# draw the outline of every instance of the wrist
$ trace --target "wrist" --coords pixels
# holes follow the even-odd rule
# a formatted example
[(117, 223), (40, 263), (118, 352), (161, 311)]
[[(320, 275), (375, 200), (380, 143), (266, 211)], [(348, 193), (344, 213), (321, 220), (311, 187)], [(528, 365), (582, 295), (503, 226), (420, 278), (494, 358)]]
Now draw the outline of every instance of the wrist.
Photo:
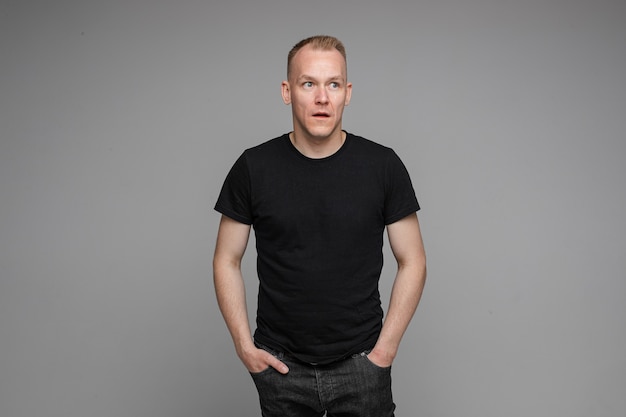
[(373, 349), (370, 353), (370, 354), (374, 354), (378, 357), (382, 359), (386, 362), (391, 362), (395, 359), (396, 355), (395, 353), (388, 351), (387, 351), (380, 349)]
[(387, 363), (391, 363), (395, 358), (397, 354), (397, 346), (387, 345), (379, 341), (374, 347), (370, 353), (370, 355), (373, 354), (374, 356)]
[(235, 342), (235, 347), (237, 354), (240, 358), (243, 358), (249, 355), (249, 354), (257, 349), (252, 338), (247, 338), (244, 340), (242, 340)]
[(375, 347), (367, 356), (370, 361), (376, 365), (383, 368), (389, 367), (392, 365), (395, 355), (389, 353), (379, 348)]

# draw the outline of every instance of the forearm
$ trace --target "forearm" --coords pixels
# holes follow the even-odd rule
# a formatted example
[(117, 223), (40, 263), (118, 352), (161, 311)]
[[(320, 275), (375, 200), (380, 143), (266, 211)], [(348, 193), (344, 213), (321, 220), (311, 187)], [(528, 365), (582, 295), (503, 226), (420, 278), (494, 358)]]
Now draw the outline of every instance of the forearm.
[(245, 351), (254, 347), (249, 324), (245, 288), (243, 279), (239, 265), (224, 265), (217, 261), (214, 265), (214, 280), (216, 295), (219, 307), (232, 338), (238, 355), (241, 357)]
[(402, 338), (407, 329), (420, 301), (426, 278), (426, 271), (425, 262), (419, 262), (414, 265), (406, 266), (399, 266), (392, 290), (389, 306), (380, 335), (372, 353), (379, 358), (380, 363), (391, 364), (397, 353)]
[(237, 354), (243, 363), (250, 372), (259, 372), (270, 366), (284, 374), (288, 372), (287, 366), (267, 352), (256, 348), (250, 330), (246, 299), (246, 293), (241, 270), (241, 263), (247, 244), (251, 226), (240, 223), (223, 215), (220, 224), (213, 262), (214, 283), (218, 304), (234, 343)]
[(259, 372), (270, 366), (274, 368), (279, 372), (284, 374), (289, 371), (288, 367), (283, 363), (264, 350), (256, 348), (250, 331), (243, 278), (239, 265), (229, 264), (221, 265), (219, 261), (214, 264), (214, 281), (218, 303), (236, 349), (237, 354), (243, 363), (250, 372)]

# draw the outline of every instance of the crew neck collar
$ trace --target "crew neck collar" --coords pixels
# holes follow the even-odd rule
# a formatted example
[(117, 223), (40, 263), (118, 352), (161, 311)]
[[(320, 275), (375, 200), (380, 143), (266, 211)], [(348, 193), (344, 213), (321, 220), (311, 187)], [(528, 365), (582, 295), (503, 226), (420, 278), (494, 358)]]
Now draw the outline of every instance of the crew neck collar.
[(348, 145), (351, 140), (351, 135), (348, 131), (342, 130), (345, 135), (343, 142), (339, 148), (335, 152), (330, 155), (323, 157), (319, 158), (315, 158), (307, 156), (300, 152), (293, 143), (291, 139), (292, 131), (283, 135), (286, 143), (290, 148), (294, 152), (304, 159), (311, 161), (326, 161), (332, 159), (341, 154)]

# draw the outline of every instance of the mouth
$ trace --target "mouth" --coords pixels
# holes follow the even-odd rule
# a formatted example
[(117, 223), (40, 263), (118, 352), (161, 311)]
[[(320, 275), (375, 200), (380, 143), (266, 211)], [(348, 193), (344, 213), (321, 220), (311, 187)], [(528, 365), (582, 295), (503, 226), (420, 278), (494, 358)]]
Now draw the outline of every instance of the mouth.
[(313, 117), (318, 118), (329, 118), (330, 116), (331, 115), (325, 112), (317, 112), (313, 114)]

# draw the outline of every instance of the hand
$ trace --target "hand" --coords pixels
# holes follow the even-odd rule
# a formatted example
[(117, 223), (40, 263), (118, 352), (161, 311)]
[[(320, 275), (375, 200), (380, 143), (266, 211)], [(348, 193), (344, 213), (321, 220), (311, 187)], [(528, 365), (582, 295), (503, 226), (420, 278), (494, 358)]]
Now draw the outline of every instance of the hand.
[(366, 357), (375, 365), (382, 368), (386, 368), (391, 366), (394, 358), (390, 355), (385, 354), (379, 350), (378, 351), (375, 347)]
[(271, 367), (282, 374), (286, 374), (289, 372), (289, 368), (281, 361), (266, 351), (255, 347), (254, 348), (240, 355), (240, 358), (248, 370), (249, 372), (256, 373), (261, 372)]

